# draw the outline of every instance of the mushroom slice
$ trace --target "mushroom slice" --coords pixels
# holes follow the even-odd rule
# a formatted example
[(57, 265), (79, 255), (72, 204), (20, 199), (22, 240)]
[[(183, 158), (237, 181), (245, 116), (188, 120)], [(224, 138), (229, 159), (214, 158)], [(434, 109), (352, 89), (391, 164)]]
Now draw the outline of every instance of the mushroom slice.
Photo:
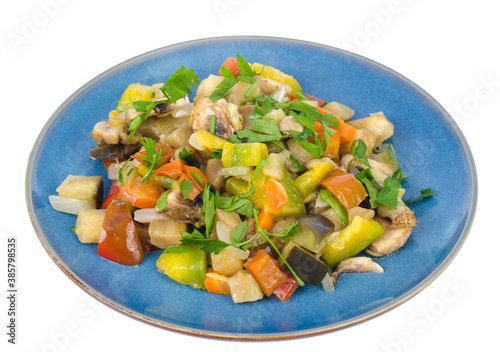
[(385, 231), (383, 235), (369, 245), (364, 251), (368, 254), (377, 257), (384, 256), (393, 253), (401, 248), (406, 242), (410, 235), (412, 231), (413, 227), (409, 226), (401, 227), (394, 227), (390, 222), (383, 218), (376, 216), (375, 219), (381, 224)]
[(338, 264), (332, 276), (333, 283), (335, 286), (341, 274), (348, 273), (359, 273), (376, 272), (383, 273), (384, 271), (382, 267), (371, 259), (367, 257), (353, 257), (345, 260)]
[(191, 113), (190, 120), (190, 126), (194, 131), (201, 130), (209, 131), (211, 123), (211, 116), (215, 116), (215, 120), (214, 133), (215, 135), (224, 139), (228, 139), (234, 132), (234, 128), (231, 123), (229, 115), (226, 107), (227, 103), (226, 99), (221, 99), (213, 103), (209, 98), (203, 98), (195, 105)]

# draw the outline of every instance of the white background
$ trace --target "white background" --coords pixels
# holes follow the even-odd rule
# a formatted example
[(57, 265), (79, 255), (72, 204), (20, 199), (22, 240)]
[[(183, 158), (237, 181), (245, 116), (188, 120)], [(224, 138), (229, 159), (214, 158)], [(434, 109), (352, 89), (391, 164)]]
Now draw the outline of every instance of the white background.
[[(500, 57), (498, 12), (488, 0), (465, 1), (396, 0), (356, 1), (280, 1), (220, 0), (178, 1), (155, 0), (130, 1), (26, 0), (3, 2), (0, 13), (1, 33), (1, 130), (3, 155), (1, 171), (0, 236), (0, 351), (72, 351), (199, 350), (241, 351), (266, 350), (299, 351), (313, 347), (330, 350), (369, 351), (420, 351), (463, 350), (490, 351), (497, 348), (498, 324), (493, 324), (500, 311), (498, 300), (498, 266), (496, 258), (500, 244), (496, 213), (498, 192), (494, 165), (498, 165), (497, 154), (500, 103)], [(349, 49), (394, 69), (415, 82), (437, 99), (453, 116), (464, 133), (473, 152), (478, 170), (480, 192), (475, 221), (463, 248), (444, 273), (422, 292), (403, 305), (377, 318), (348, 329), (316, 337), (297, 340), (259, 343), (208, 340), (162, 330), (131, 319), (99, 304), (67, 278), (46, 254), (31, 225), (25, 201), (25, 171), (30, 151), (39, 132), (54, 111), (73, 92), (101, 72), (131, 57), (167, 45), (194, 39), (228, 35), (263, 35), (301, 39)], [(7, 306), (4, 291), (6, 265), (5, 244), (8, 235), (18, 236), (18, 345), (12, 346), (6, 343)]]

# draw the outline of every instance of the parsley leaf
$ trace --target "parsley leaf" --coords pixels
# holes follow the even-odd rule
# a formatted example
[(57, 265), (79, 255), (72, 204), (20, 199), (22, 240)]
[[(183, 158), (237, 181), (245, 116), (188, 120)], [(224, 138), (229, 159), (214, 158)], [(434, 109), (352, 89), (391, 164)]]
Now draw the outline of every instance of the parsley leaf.
[(223, 81), (217, 85), (216, 89), (209, 97), (212, 102), (214, 102), (222, 98), (231, 92), (230, 90), (238, 81), (236, 78), (226, 67), (222, 66), (220, 70), (223, 77)]
[(243, 57), (237, 54), (237, 57), (238, 67), (240, 70), (240, 74), (243, 76), (253, 76), (258, 75), (251, 67)]
[(185, 161), (190, 166), (199, 167), (200, 165), (198, 161), (186, 148), (187, 147), (183, 147), (183, 148), (179, 153), (179, 158)]
[(214, 152), (207, 154), (211, 157), (215, 159), (221, 159), (222, 155), (222, 149), (213, 149), (215, 150)]
[(398, 199), (399, 191), (402, 186), (399, 180), (391, 177), (388, 177), (384, 179), (383, 187), (379, 192), (376, 199), (377, 203), (385, 205), (391, 208), (395, 209), (398, 203)]
[(208, 238), (213, 229), (215, 223), (215, 219), (216, 211), (219, 205), (219, 201), (220, 197), (218, 191), (214, 194), (210, 189), (210, 184), (207, 182), (204, 189), (202, 199), (203, 199), (202, 214), (205, 218), (206, 236)]
[(182, 231), (180, 232), (182, 237), (181, 242), (186, 245), (195, 246), (201, 246), (200, 250), (210, 253), (218, 254), (223, 249), (229, 246), (231, 244), (218, 240), (208, 239), (195, 228), (192, 233)]
[(182, 179), (179, 184), (179, 187), (182, 194), (184, 198), (185, 199), (189, 198), (189, 193), (193, 190), (194, 184), (194, 182), (186, 179)]
[(230, 235), (231, 237), (231, 241), (233, 246), (237, 246), (240, 242), (241, 243), (245, 236), (248, 231), (248, 221), (246, 220), (239, 224), (232, 230)]
[(357, 160), (363, 164), (369, 167), (370, 167), (370, 165), (367, 157), (366, 156), (367, 146), (363, 140), (361, 139), (355, 139), (351, 146), (351, 154), (356, 157)]
[(253, 202), (250, 199), (242, 198), (238, 195), (231, 197), (220, 197), (219, 203), (218, 207), (226, 211), (235, 211), (240, 214), (246, 217), (252, 217), (252, 210), (254, 206)]
[(199, 79), (192, 69), (188, 69), (184, 66), (182, 66), (170, 76), (160, 89), (164, 94), (166, 98), (161, 100), (151, 102), (147, 101), (136, 101), (132, 103), (137, 112), (143, 112), (143, 113), (133, 118), (128, 127), (130, 132), (129, 141), (132, 141), (135, 134), (140, 125), (145, 121), (156, 106), (162, 103), (168, 102), (175, 103), (179, 99), (184, 97), (187, 93), (191, 94), (192, 92), (189, 87), (193, 87), (197, 85), (199, 81)]
[(169, 102), (176, 103), (180, 99), (184, 97), (187, 93), (191, 94), (192, 92), (190, 88), (196, 86), (199, 81), (198, 75), (196, 75), (192, 69), (188, 69), (183, 65), (169, 77), (162, 87), (159, 88), (164, 94)]
[(252, 127), (252, 130), (246, 129), (238, 130), (237, 135), (238, 139), (245, 139), (246, 143), (262, 142), (275, 141), (280, 140), (287, 137), (282, 135), (279, 128), (277, 123), (275, 119), (269, 118), (264, 118), (254, 114), (249, 117), (249, 121)]
[(410, 202), (417, 201), (430, 196), (436, 193), (429, 188), (428, 188), (420, 190), (421, 194), (419, 197), (413, 198), (410, 197), (410, 198), (403, 203), (407, 204)]
[(316, 159), (321, 159), (324, 153), (323, 147), (320, 141), (320, 145), (313, 143), (309, 142), (309, 137), (315, 134), (311, 132), (307, 129), (302, 132), (291, 130), (287, 131), (304, 149)]
[(301, 173), (305, 171), (304, 167), (301, 165), (300, 164), (299, 160), (297, 159), (292, 155), (290, 155), (290, 160), (292, 160), (297, 168), (298, 172), (300, 172)]
[(381, 205), (385, 205), (394, 209), (395, 209), (398, 203), (399, 190), (402, 186), (400, 180), (395, 177), (388, 177), (384, 179), (382, 189), (379, 191), (372, 182), (375, 178), (369, 168), (360, 172), (355, 176), (358, 180), (362, 182), (366, 189), (369, 195), (369, 199), (371, 208), (373, 209)]
[(338, 216), (342, 224), (346, 227), (347, 227), (348, 223), (348, 213), (346, 209), (343, 204), (339, 201), (337, 197), (328, 190), (326, 189), (320, 189), (319, 194), (320, 198), (330, 205), (335, 212)]
[(168, 205), (167, 198), (171, 190), (164, 191), (157, 201), (156, 204), (157, 211), (161, 211), (164, 210), (167, 205)]

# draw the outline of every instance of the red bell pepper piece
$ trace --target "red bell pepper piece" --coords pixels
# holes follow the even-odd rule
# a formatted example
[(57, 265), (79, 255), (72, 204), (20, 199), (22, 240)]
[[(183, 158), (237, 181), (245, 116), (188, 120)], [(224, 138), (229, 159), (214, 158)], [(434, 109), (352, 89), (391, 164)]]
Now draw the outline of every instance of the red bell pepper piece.
[(107, 208), (113, 199), (114, 199), (118, 196), (119, 192), (119, 187), (114, 184), (116, 183), (112, 183), (108, 191), (108, 193), (106, 197), (101, 205), (100, 209), (107, 209)]
[(289, 300), (295, 291), (299, 286), (298, 282), (294, 276), (286, 270), (282, 268), (281, 267), (282, 272), (286, 275), (287, 281), (280, 286), (274, 290), (273, 294), (277, 297), (283, 302)]
[(255, 256), (244, 264), (246, 268), (252, 275), (255, 278), (263, 292), (269, 297), (276, 289), (287, 281), (287, 278), (281, 269), (277, 261), (264, 251), (265, 250), (260, 249)]

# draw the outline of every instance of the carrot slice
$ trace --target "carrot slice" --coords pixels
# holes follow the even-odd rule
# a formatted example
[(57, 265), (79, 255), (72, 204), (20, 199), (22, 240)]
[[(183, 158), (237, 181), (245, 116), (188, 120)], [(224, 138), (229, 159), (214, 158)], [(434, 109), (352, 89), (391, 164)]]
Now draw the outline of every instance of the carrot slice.
[(227, 295), (231, 294), (229, 286), (227, 282), (227, 277), (217, 272), (213, 268), (209, 267), (207, 271), (204, 282), (205, 287), (208, 292), (214, 294), (222, 294)]
[[(240, 75), (240, 70), (238, 66), (238, 62), (236, 58), (232, 57), (228, 57), (222, 65), (221, 67), (225, 67), (226, 68), (236, 77)], [(221, 77), (222, 75), (220, 69), (218, 73)]]
[(120, 189), (119, 195), (123, 195), (131, 204), (137, 207), (142, 209), (147, 208), (154, 208), (156, 205), (156, 203), (164, 191), (164, 190), (160, 185), (155, 182), (148, 180), (141, 183), (140, 181), (141, 177), (140, 176), (135, 179)]
[(267, 183), (265, 187), (265, 195), (267, 203), (269, 210), (273, 213), (277, 212), (280, 209), (287, 204), (288, 200), (288, 195), (283, 185), (271, 177)]
[(168, 176), (172, 178), (177, 178), (181, 176), (184, 172), (184, 170), (185, 162), (181, 159), (177, 159), (173, 161), (164, 165), (155, 170), (154, 174), (161, 176)]
[(260, 226), (264, 231), (269, 231), (273, 225), (274, 223), (275, 217), (273, 214), (264, 212), (262, 209), (258, 215), (258, 218)]

